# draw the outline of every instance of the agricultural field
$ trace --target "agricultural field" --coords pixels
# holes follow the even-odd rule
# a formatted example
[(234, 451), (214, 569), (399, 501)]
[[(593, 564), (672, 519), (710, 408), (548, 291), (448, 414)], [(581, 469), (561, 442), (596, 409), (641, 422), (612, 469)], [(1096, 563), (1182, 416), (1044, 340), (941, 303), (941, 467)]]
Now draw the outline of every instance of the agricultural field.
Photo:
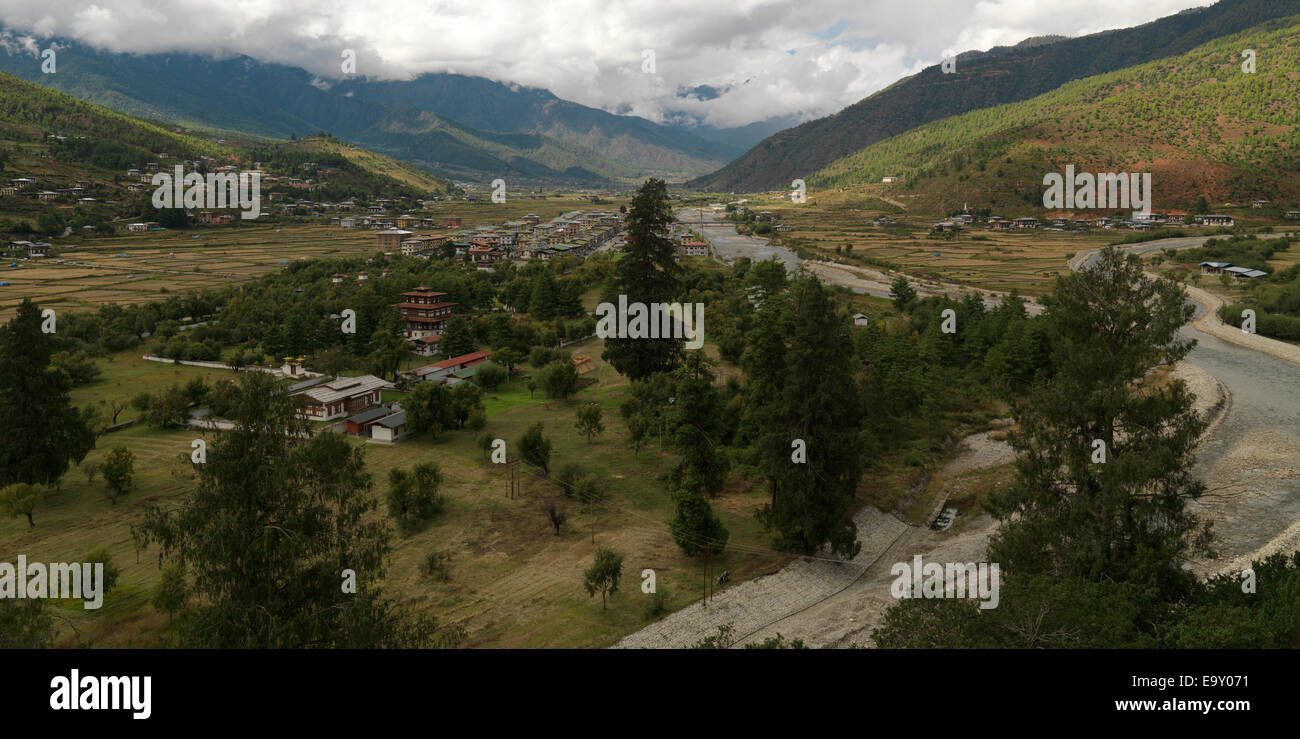
[[(1068, 272), (1067, 260), (1076, 252), (1096, 248), (1127, 234), (1120, 232), (1069, 233), (1038, 230), (1031, 232), (988, 232), (978, 225), (947, 239), (927, 237), (933, 224), (943, 216), (918, 216), (880, 209), (864, 209), (813, 204), (794, 205), (776, 200), (769, 204), (759, 201), (745, 204), (752, 210), (772, 210), (775, 219), (794, 228), (774, 235), (775, 242), (793, 249), (805, 258), (902, 271), (909, 275), (1001, 291), (1016, 289), (1025, 295), (1040, 295), (1049, 291), (1056, 275)], [(885, 214), (897, 220), (892, 226), (877, 227), (872, 221)]]
[[(317, 223), (288, 223), (208, 227), (116, 235), (76, 240), (54, 239), (50, 257), (38, 261), (9, 256), (0, 261), (0, 282), (11, 283), (0, 287), (0, 320), (10, 317), (21, 300), (29, 297), (42, 306), (60, 311), (92, 310), (103, 304), (130, 305), (158, 299), (162, 294), (198, 289), (254, 279), (294, 261), (318, 258), (371, 256), (377, 251), (375, 231), (367, 229), (345, 229)], [(498, 224), (533, 212), (548, 219), (560, 213), (593, 206), (575, 196), (540, 198), (508, 198), (507, 203), (475, 202), (447, 202), (418, 213), (441, 220), (450, 215), (461, 216), (464, 228)], [(617, 208), (616, 204), (597, 207)]]

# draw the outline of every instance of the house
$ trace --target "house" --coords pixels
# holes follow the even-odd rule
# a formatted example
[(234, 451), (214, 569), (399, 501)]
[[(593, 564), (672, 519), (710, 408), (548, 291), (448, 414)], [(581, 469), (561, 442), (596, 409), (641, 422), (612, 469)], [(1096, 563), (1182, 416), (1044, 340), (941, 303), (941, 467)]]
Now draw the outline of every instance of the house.
[(496, 248), (485, 244), (471, 246), (468, 251), (471, 260), (476, 263), (490, 263), (499, 259), (500, 255)]
[(702, 239), (690, 237), (687, 237), (683, 237), (678, 248), (678, 252), (679, 256), (688, 257), (708, 257), (708, 242)]
[(1222, 270), (1223, 273), (1228, 274), (1235, 278), (1243, 278), (1256, 279), (1260, 277), (1267, 276), (1268, 273), (1262, 271), (1238, 266), (1225, 266)]
[(132, 223), (128, 224), (127, 228), (129, 232), (146, 232), (148, 229), (148, 225), (145, 223)]
[(445, 360), (411, 370), (409, 374), (420, 380), (444, 382), (457, 372), (484, 362), (492, 355), (491, 351), (481, 350)]
[(1016, 229), (1034, 229), (1039, 227), (1039, 222), (1037, 218), (1031, 217), (1024, 217), (1020, 218), (1017, 218), (1012, 221), (1012, 227)]
[(858, 327), (870, 325), (870, 318), (866, 315), (862, 313), (857, 313), (853, 315), (854, 325)]
[(443, 226), (450, 228), (459, 228), (462, 224), (462, 219), (458, 216), (447, 216), (443, 222)]
[(421, 256), (430, 254), (434, 252), (436, 247), (446, 242), (446, 236), (424, 235), (410, 237), (401, 242), (400, 249), (403, 256)]
[(302, 391), (294, 395), (300, 402), (300, 415), (316, 420), (326, 421), (358, 413), (380, 404), (382, 390), (393, 388), (392, 384), (374, 375), (363, 375), (356, 377), (340, 377), (330, 382), (322, 383)]
[(381, 250), (398, 250), (405, 239), (413, 235), (411, 231), (398, 228), (394, 228), (378, 232), (377, 236), (378, 240), (378, 248)]
[(443, 381), (447, 386), (455, 386), (466, 381), (472, 381), (481, 365), (476, 365), (465, 367), (455, 371), (446, 376)]
[(1195, 217), (1196, 221), (1203, 225), (1234, 227), (1235, 221), (1230, 215), (1208, 214), (1206, 215), (1199, 215)]
[(372, 439), (383, 442), (396, 443), (412, 435), (412, 433), (407, 425), (405, 411), (400, 411), (386, 416), (376, 421), (370, 428)]
[(27, 247), (27, 253), (29, 258), (43, 258), (49, 255), (50, 243), (37, 242), (35, 243), (30, 243)]
[(337, 285), (342, 284), (343, 280), (346, 279), (346, 275), (338, 273), (334, 273), (331, 277), (332, 284)]
[(1268, 207), (1272, 203), (1265, 199), (1260, 199), (1252, 202), (1252, 208), (1260, 209)]
[(888, 184), (897, 182), (898, 177), (894, 176), (883, 176), (881, 182), (884, 184)]
[(1286, 212), (1285, 217), (1288, 220), (1300, 220), (1300, 210), (1291, 210)]
[(1201, 274), (1206, 275), (1215, 275), (1220, 274), (1227, 268), (1233, 266), (1229, 263), (1223, 262), (1212, 262), (1206, 261), (1198, 264), (1201, 269)]
[(393, 407), (386, 405), (379, 406), (362, 412), (346, 419), (345, 424), (346, 432), (353, 435), (370, 436), (370, 428), (378, 421), (397, 412)]
[(441, 335), (431, 335), (429, 336), (424, 336), (410, 340), (411, 348), (412, 352), (422, 356), (433, 356), (438, 352), (437, 344), (441, 339)]

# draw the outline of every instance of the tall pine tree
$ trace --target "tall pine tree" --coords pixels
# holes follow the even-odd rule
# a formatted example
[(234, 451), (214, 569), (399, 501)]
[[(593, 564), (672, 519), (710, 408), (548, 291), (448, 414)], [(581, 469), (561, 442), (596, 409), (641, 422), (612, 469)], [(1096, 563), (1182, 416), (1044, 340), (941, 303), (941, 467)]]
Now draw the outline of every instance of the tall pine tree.
[(41, 311), (28, 299), (23, 299), (14, 318), (0, 329), (0, 422), (0, 488), (19, 482), (38, 485), (55, 483), (72, 464), (79, 463), (95, 445), (95, 435), (69, 400), (67, 375), (51, 368), (50, 364), (55, 348), (54, 336), (43, 332)]
[[(617, 305), (619, 295), (625, 295), (628, 303), (670, 303), (677, 294), (679, 268), (676, 263), (674, 245), (668, 234), (673, 217), (664, 180), (650, 178), (639, 190), (633, 199), (625, 221), (628, 239), (626, 247), (617, 264), (615, 281), (602, 299)], [(612, 337), (605, 339), (603, 358), (622, 374), (634, 381), (644, 379), (655, 373), (671, 370), (679, 360), (683, 343), (681, 339)]]
[(1059, 280), (1054, 294), (1045, 300), (1056, 374), (1016, 409), (1019, 430), (1011, 438), (1019, 454), (1015, 484), (992, 494), (987, 507), (1002, 524), (988, 546), (990, 557), (1010, 573), (1136, 585), (1147, 597), (1146, 604), (1154, 609), (1185, 596), (1195, 578), (1181, 566), (1191, 555), (1207, 553), (1211, 530), (1186, 508), (1204, 492), (1204, 484), (1192, 477), (1193, 453), (1204, 424), (1193, 408), (1193, 399), (1180, 380), (1164, 384), (1151, 381), (1152, 370), (1182, 360), (1193, 344), (1176, 333), (1195, 314), (1181, 287), (1166, 280), (1147, 280), (1137, 259), (1107, 247), (1093, 267)]
[[(839, 556), (854, 557), (860, 546), (850, 517), (862, 467), (859, 425), (864, 412), (848, 318), (837, 309), (828, 290), (810, 275), (792, 280), (789, 292), (788, 319), (778, 326), (777, 319), (783, 312), (772, 299), (764, 309), (745, 356), (750, 386), (747, 398), (747, 416), (760, 432), (754, 446), (757, 465), (770, 485), (771, 500), (758, 514), (760, 521), (775, 534), (778, 547), (811, 555), (827, 543)], [(786, 347), (781, 334), (790, 338)]]

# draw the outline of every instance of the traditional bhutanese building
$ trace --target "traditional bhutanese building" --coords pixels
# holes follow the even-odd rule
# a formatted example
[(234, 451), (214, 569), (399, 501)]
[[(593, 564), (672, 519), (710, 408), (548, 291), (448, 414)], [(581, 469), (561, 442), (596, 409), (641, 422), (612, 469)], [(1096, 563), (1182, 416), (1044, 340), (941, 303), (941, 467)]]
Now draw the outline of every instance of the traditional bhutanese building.
[(432, 354), (435, 350), (436, 341), (441, 335), (456, 303), (442, 300), (446, 293), (435, 291), (427, 287), (418, 287), (413, 290), (402, 293), (403, 301), (397, 305), (406, 319), (405, 337), (414, 344), (413, 351), (423, 354)]

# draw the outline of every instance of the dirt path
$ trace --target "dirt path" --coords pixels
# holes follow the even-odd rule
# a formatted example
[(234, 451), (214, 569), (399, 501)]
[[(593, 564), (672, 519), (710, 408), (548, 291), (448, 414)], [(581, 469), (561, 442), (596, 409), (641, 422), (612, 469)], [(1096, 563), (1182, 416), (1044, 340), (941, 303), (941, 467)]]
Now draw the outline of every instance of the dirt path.
[(1245, 332), (1239, 328), (1225, 323), (1219, 318), (1218, 311), (1224, 304), (1224, 299), (1203, 289), (1188, 285), (1185, 290), (1191, 298), (1202, 306), (1203, 312), (1193, 321), (1193, 325), (1197, 330), (1217, 337), (1225, 341), (1287, 361), (1300, 365), (1300, 346), (1290, 344), (1257, 334)]

